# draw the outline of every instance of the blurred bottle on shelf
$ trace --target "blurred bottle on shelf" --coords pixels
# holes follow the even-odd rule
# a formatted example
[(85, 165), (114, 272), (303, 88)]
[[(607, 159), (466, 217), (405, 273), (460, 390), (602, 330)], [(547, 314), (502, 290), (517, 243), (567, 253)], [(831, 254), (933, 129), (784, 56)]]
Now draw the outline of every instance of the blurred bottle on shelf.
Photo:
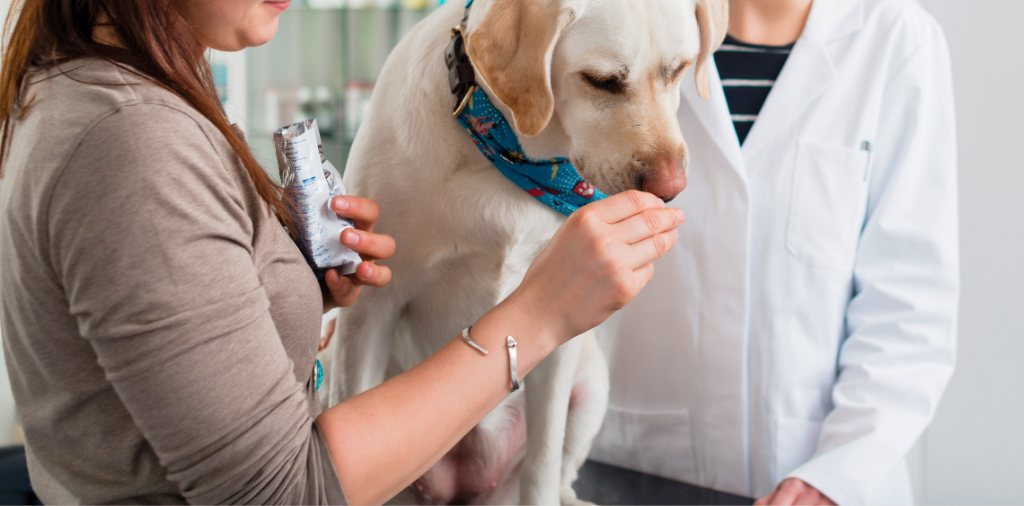
[[(296, 122), (296, 118), (301, 118), (302, 114), (299, 104), (299, 92), (296, 88), (281, 90), (268, 87), (265, 91), (265, 101), (264, 114), (265, 122), (262, 134), (268, 135), (282, 127)], [(308, 87), (306, 93), (308, 94)]]
[[(300, 120), (315, 118), (320, 128), (326, 155), (341, 169), (344, 165), (352, 139), (365, 120), (374, 86), (390, 53), (401, 38), (443, 1), (439, 0), (293, 0), (293, 6), (280, 16), (277, 35), (267, 44), (245, 50), (241, 67), (245, 89), (240, 96), (252, 125), (249, 141), (258, 158), (273, 175), (277, 171), (271, 135), (273, 131)], [(238, 94), (231, 88), (229, 95)]]
[(353, 140), (359, 128), (365, 120), (369, 110), (370, 101), (375, 83), (367, 81), (351, 81), (346, 85), (345, 124), (345, 138), (349, 141)]
[(226, 62), (222, 60), (213, 60), (211, 63), (211, 69), (216, 91), (223, 107), (228, 101), (228, 66)]
[(296, 107), (295, 112), (292, 118), (287, 124), (294, 124), (314, 117), (313, 97), (312, 92), (308, 86), (299, 86), (296, 90)]
[(320, 129), (322, 137), (333, 137), (337, 128), (339, 114), (337, 96), (329, 87), (320, 85), (314, 88), (305, 85), (292, 89), (281, 90), (274, 88), (266, 88), (264, 95), (264, 108), (263, 115), (265, 122), (261, 133), (270, 134), (283, 126), (314, 118), (318, 120), (318, 124), (323, 125)]
[(247, 97), (248, 93), (247, 82), (246, 54), (239, 52), (226, 52), (210, 50), (207, 55), (216, 92), (223, 108), (230, 121), (237, 124), (244, 132), (248, 130)]
[(318, 86), (315, 91), (313, 113), (312, 117), (316, 119), (320, 129), (321, 136), (325, 138), (333, 138), (336, 134), (336, 130), (338, 114), (338, 105), (336, 94), (326, 86)]
[(278, 113), (280, 105), (280, 96), (277, 90), (273, 88), (266, 88), (264, 95), (264, 116), (265, 122), (263, 126), (263, 133), (272, 133), (276, 130), (279, 118)]

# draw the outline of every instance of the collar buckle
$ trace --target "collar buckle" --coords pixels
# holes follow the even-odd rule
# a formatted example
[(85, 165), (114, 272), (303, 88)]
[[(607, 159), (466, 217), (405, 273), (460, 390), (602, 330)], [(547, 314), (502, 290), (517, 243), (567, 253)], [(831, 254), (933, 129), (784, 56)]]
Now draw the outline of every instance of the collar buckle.
[(456, 98), (456, 105), (453, 111), (453, 116), (458, 116), (464, 110), (477, 86), (475, 79), (475, 70), (466, 52), (465, 43), (465, 23), (468, 16), (468, 6), (462, 24), (451, 29), (451, 39), (445, 51), (445, 62), (448, 69), (448, 79), (450, 91)]

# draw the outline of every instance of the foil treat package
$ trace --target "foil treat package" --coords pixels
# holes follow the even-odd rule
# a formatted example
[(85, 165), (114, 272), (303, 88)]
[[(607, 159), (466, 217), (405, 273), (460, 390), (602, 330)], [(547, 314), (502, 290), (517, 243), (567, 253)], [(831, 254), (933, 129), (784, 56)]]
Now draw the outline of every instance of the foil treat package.
[(331, 207), (331, 200), (336, 196), (345, 195), (345, 189), (339, 173), (322, 154), (322, 147), (316, 119), (301, 122), (280, 129), (273, 134), (282, 186), (292, 191), (293, 198), (290, 208), (296, 230), (293, 237), (308, 262), (320, 279), (328, 269), (338, 269), (342, 275), (353, 274), (361, 261), (359, 255), (339, 242), (343, 230), (354, 227), (352, 222), (336, 214)]

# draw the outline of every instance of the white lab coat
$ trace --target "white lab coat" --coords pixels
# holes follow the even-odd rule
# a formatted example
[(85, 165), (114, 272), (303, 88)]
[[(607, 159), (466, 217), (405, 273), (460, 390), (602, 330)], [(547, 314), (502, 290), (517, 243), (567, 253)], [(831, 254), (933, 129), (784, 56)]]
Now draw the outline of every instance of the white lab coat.
[(713, 98), (701, 101), (692, 82), (683, 82), (679, 121), (691, 152), (690, 185), (673, 204), (688, 214), (677, 246), (656, 264), (655, 279), (622, 311), (610, 349), (611, 406), (590, 458), (747, 497), (763, 497), (787, 476), (803, 479), (840, 504), (900, 504), (914, 501), (904, 458), (931, 419), (954, 367), (959, 288), (956, 145), (951, 73), (946, 43), (939, 25), (912, 0), (815, 0), (808, 22), (742, 149), (738, 143), (716, 69), (711, 68)]

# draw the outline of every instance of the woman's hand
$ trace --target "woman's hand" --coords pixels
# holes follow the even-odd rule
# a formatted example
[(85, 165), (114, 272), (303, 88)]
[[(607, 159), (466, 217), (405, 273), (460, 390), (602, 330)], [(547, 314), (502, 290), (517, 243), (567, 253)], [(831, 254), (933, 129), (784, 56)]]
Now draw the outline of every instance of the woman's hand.
[(789, 478), (780, 483), (776, 489), (768, 496), (762, 498), (755, 502), (755, 506), (779, 506), (802, 505), (835, 506), (836, 503), (809, 484), (797, 478)]
[(684, 221), (682, 210), (666, 208), (664, 202), (650, 193), (628, 191), (588, 205), (571, 215), (532, 264), (519, 288), (509, 297), (525, 310), (525, 316), (543, 324), (559, 342), (549, 343), (556, 346), (598, 325), (633, 298), (650, 280), (653, 274), (652, 262), (672, 248), (678, 238), (676, 228)]
[(373, 388), (328, 409), (317, 418), (348, 499), (353, 504), (379, 504), (386, 501), (423, 474), (507, 396), (511, 386), (508, 354), (502, 351), (510, 334), (519, 341), (517, 371), (522, 378), (560, 344), (596, 326), (634, 297), (653, 275), (652, 261), (672, 248), (678, 236), (673, 229), (683, 221), (682, 212), (665, 208), (661, 200), (649, 194), (632, 191), (584, 206), (569, 218), (531, 265), (518, 289), (472, 325), (473, 339), (492, 352), (484, 356), (456, 337), (423, 362)]
[(338, 307), (348, 307), (356, 301), (363, 285), (382, 287), (390, 282), (392, 274), (389, 268), (375, 264), (374, 261), (391, 257), (395, 253), (396, 245), (394, 239), (386, 235), (373, 233), (373, 226), (379, 215), (379, 207), (373, 200), (351, 196), (340, 196), (333, 199), (332, 207), (336, 213), (353, 221), (355, 227), (343, 231), (340, 238), (342, 244), (360, 254), (363, 261), (353, 275), (342, 276), (335, 270), (329, 270), (325, 276), (325, 284), (330, 293), (330, 297), (325, 297), (325, 311)]

